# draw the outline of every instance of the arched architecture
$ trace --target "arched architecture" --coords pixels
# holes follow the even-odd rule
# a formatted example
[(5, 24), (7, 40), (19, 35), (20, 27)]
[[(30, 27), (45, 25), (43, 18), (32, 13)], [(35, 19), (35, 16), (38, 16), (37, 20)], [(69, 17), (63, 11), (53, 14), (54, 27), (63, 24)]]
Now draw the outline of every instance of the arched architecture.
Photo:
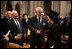
[(51, 10), (61, 13), (60, 14), (59, 16), (65, 16), (68, 12), (69, 14), (69, 12), (71, 9), (71, 1), (1, 1), (1, 12), (3, 12), (7, 10), (17, 10), (20, 16), (22, 16), (23, 13), (28, 13), (31, 18), (34, 14), (35, 9), (37, 6), (41, 6), (44, 10), (45, 11), (49, 12)]

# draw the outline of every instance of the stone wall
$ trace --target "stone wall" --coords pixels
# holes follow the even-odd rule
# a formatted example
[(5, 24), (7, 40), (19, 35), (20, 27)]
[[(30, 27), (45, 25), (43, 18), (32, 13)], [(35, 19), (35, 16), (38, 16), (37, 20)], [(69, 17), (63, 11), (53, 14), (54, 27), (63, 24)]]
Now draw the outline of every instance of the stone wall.
[[(10, 2), (12, 6), (12, 10), (15, 10), (16, 4), (19, 4), (20, 9), (18, 8), (20, 11), (20, 15), (21, 17), (23, 13), (28, 13), (30, 16), (31, 18), (34, 14), (35, 9), (37, 6), (41, 6), (44, 10), (45, 5), (44, 7), (45, 2), (43, 1), (9, 1)], [(71, 9), (71, 1), (51, 1), (51, 6), (50, 4), (51, 10), (61, 13), (60, 14), (60, 16), (65, 16)], [(8, 1), (2, 1), (1, 2), (1, 13), (5, 11), (6, 11), (6, 9), (7, 5), (6, 5)], [(46, 2), (46, 4), (47, 4), (47, 3)], [(46, 7), (47, 7), (47, 6), (46, 5)]]

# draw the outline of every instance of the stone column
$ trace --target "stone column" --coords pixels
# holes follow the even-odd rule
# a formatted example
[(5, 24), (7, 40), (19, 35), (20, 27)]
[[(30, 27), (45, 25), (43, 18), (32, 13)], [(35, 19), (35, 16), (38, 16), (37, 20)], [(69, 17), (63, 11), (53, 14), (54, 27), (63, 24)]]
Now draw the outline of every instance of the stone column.
[(66, 1), (61, 1), (60, 10), (60, 16), (65, 16), (66, 14)]
[(6, 5), (4, 4), (6, 4), (5, 1), (1, 1), (1, 12), (2, 14), (5, 10)]
[(43, 9), (44, 7), (44, 1), (38, 1), (38, 6), (42, 7)]
[(61, 1), (60, 12), (60, 16), (65, 16), (70, 12), (71, 8), (71, 1)]
[(34, 6), (33, 8), (34, 2), (35, 1), (30, 1), (30, 17), (32, 17), (34, 13), (33, 10), (34, 12)]
[(24, 5), (23, 7), (23, 1), (18, 1), (18, 2), (20, 6), (20, 16), (22, 17), (24, 9), (23, 10)]
[(67, 13), (69, 13), (71, 9), (71, 1), (66, 1), (66, 7)]
[(51, 10), (58, 12), (60, 12), (60, 1), (52, 1)]
[(18, 3), (18, 1), (11, 1), (13, 10), (15, 10), (16, 3)]
[(42, 1), (30, 1), (30, 15), (31, 17), (35, 15), (35, 8), (39, 6), (43, 7), (44, 9), (44, 2)]

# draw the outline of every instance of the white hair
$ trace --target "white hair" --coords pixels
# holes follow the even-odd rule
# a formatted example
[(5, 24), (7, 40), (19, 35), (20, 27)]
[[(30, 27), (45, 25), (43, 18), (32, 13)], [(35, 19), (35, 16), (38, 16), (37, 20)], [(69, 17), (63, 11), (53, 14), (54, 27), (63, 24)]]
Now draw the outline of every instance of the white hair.
[(10, 11), (6, 12), (9, 13), (13, 13)]
[(36, 6), (35, 11), (43, 11), (43, 8), (41, 7), (37, 7)]
[(14, 11), (13, 9), (12, 14), (14, 13), (18, 14), (18, 13), (15, 9)]

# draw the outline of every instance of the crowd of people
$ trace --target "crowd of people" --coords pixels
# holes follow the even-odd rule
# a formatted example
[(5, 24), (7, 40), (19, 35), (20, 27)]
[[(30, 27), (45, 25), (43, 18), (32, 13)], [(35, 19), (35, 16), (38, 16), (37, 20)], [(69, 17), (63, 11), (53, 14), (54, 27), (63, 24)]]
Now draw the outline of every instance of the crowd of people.
[[(69, 17), (66, 17), (62, 16), (59, 18), (57, 17), (59, 14), (52, 11), (51, 12), (51, 13), (45, 15), (44, 11), (42, 7), (36, 7), (35, 10), (35, 16), (34, 16), (30, 18), (28, 14), (26, 13), (25, 13), (21, 16), (19, 16), (17, 11), (15, 10), (11, 11), (7, 11), (1, 14), (1, 23), (0, 21), (1, 26), (0, 24), (1, 28), (0, 26), (1, 30), (0, 34), (1, 36), (1, 46), (0, 47), (5, 48), (7, 48), (7, 45), (9, 45), (9, 42), (15, 43), (21, 45), (19, 46), (23, 47), (23, 43), (29, 43), (30, 44), (30, 48), (72, 48), (72, 40), (71, 36), (72, 38), (71, 27), (71, 12), (69, 13)], [(28, 36), (28, 30), (30, 30), (30, 36)]]

